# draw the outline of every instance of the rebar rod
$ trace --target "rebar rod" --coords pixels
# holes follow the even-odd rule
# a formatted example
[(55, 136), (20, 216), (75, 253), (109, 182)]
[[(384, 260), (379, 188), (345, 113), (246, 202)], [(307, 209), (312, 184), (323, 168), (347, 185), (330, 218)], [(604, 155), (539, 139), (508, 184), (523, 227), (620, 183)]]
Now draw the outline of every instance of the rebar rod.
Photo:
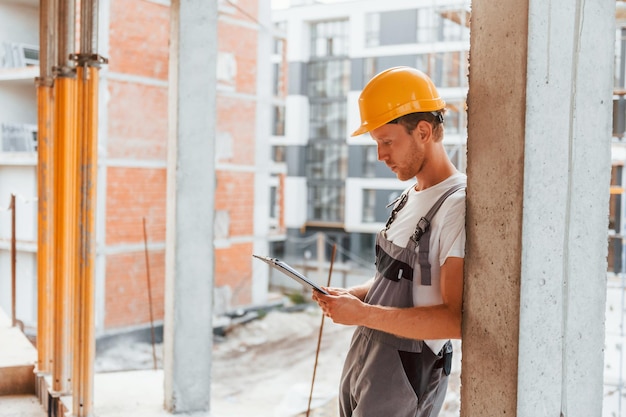
[[(326, 315), (322, 314), (321, 322), (319, 330), (316, 351), (314, 367), (311, 385), (307, 408), (306, 417), (309, 417), (310, 413), (314, 387), (319, 356), (323, 331), (325, 316)], [(334, 244), (332, 250), (331, 259), (330, 263), (327, 283), (327, 287), (329, 287), (331, 283), (332, 272), (336, 253), (336, 244)]]

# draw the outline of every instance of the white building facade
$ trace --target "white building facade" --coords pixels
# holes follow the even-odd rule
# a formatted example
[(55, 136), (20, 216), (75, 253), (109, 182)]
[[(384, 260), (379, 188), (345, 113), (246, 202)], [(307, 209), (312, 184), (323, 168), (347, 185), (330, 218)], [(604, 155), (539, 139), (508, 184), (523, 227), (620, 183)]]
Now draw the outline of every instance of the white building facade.
[[(287, 96), (275, 102), (275, 114), (284, 118), (284, 128), (275, 129), (273, 140), (273, 153), (278, 171), (286, 173), (283, 191), (276, 193), (284, 196), (284, 218), (287, 241), (273, 244), (273, 255), (295, 260), (320, 257), (312, 235), (322, 232), (328, 241), (336, 242), (342, 256), (337, 259), (355, 268), (372, 266), (375, 235), (385, 222), (389, 212), (387, 205), (412, 181), (400, 182), (386, 166), (377, 160), (376, 146), (369, 136), (349, 137), (360, 124), (358, 101), (360, 92), (369, 79), (384, 69), (404, 65), (418, 68), (430, 75), (447, 105), (444, 143), (458, 170), (465, 171), (467, 68), (469, 45), (469, 24), (470, 2), (458, 0), (440, 1), (425, 0), (408, 2), (400, 0), (385, 1), (365, 0), (325, 4), (304, 4), (273, 12), (273, 20), (286, 39), (286, 74), (277, 73), (276, 78), (287, 83)], [(281, 126), (282, 120), (274, 120), (275, 126)]]

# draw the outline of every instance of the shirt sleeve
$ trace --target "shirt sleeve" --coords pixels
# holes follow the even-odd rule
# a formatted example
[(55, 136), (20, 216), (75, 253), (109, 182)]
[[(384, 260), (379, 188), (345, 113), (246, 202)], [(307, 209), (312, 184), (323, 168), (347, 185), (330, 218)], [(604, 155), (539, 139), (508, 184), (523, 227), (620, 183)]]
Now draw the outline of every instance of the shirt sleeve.
[(465, 243), (466, 239), (465, 224), (465, 215), (466, 209), (464, 195), (463, 198), (456, 198), (452, 200), (448, 210), (446, 212), (443, 222), (442, 231), (440, 237), (440, 256), (439, 260), (440, 266), (443, 265), (448, 257), (455, 257), (464, 258), (465, 254)]

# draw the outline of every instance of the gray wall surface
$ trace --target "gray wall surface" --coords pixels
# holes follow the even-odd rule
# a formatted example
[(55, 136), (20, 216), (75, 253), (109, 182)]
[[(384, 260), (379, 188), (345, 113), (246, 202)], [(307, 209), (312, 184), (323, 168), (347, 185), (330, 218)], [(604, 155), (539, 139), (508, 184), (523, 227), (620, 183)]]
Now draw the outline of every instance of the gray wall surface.
[(610, 158), (612, 82), (615, 1), (605, 0), (590, 2), (563, 0), (544, 2), (538, 0), (493, 2), (486, 0), (473, 0), (468, 107), (468, 188), (466, 280), (465, 284), (461, 416), (601, 416), (602, 405), (604, 321)]

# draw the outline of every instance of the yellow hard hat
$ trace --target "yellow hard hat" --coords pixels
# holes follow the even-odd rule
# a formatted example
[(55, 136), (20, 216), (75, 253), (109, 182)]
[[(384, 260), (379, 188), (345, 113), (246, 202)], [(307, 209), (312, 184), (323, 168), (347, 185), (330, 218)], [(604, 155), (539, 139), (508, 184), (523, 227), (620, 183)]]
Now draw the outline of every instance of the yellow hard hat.
[(361, 119), (361, 126), (350, 136), (357, 136), (375, 129), (403, 115), (418, 112), (433, 112), (441, 110), (445, 107), (445, 102), (440, 97), (432, 80), (424, 73), (414, 68), (402, 66), (388, 69), (374, 76), (366, 85), (359, 98), (359, 107)]

